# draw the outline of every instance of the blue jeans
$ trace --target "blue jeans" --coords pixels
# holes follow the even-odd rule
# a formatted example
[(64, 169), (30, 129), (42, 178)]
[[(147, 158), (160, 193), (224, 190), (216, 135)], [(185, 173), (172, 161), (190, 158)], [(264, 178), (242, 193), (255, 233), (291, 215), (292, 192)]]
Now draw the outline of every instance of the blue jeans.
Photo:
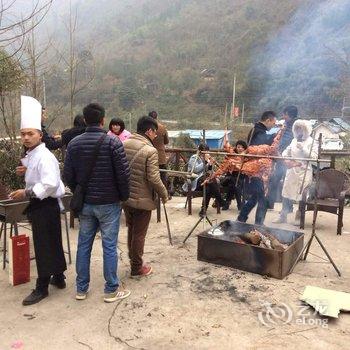
[(283, 197), (282, 200), (282, 209), (280, 213), (280, 216), (285, 217), (287, 217), (288, 214), (293, 212), (293, 201), (291, 199)]
[(251, 211), (257, 204), (257, 208), (255, 218), (255, 224), (259, 225), (263, 225), (267, 210), (267, 200), (264, 193), (264, 186), (262, 180), (258, 178), (251, 178), (249, 185), (249, 193), (250, 195), (248, 199), (242, 207), (237, 220), (241, 222), (246, 222)]
[(270, 208), (273, 208), (275, 203), (278, 197), (282, 194), (277, 192), (281, 191), (280, 183), (281, 181), (285, 177), (287, 168), (283, 161), (277, 161), (274, 168), (269, 181), (269, 185), (268, 204)]
[(77, 292), (84, 293), (88, 291), (90, 279), (90, 264), (91, 252), (95, 236), (99, 228), (101, 232), (103, 253), (103, 268), (105, 281), (106, 281), (104, 289), (105, 293), (112, 293), (118, 288), (119, 284), (117, 273), (118, 258), (117, 253), (117, 244), (121, 212), (121, 208), (119, 204), (95, 205), (85, 203), (82, 211), (80, 215), (80, 225), (76, 263), (76, 269), (77, 275), (76, 280), (77, 288)]

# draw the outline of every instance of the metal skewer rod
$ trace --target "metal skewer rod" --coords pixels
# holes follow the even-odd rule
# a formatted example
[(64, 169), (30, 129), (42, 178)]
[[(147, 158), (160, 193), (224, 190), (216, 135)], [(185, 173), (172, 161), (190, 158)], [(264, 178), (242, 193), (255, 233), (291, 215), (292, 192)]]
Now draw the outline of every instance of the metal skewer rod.
[(196, 178), (199, 176), (196, 174), (192, 174), (188, 172), (172, 170), (164, 169), (159, 169), (160, 172), (172, 173), (185, 176), (191, 178)]
[(246, 154), (235, 154), (224, 152), (218, 152), (212, 151), (214, 152), (208, 151), (202, 151), (202, 153), (207, 153), (219, 155), (228, 155), (236, 157), (240, 157), (259, 158), (276, 159), (287, 160), (302, 161), (319, 162), (317, 163), (324, 162), (330, 162), (330, 161), (326, 159), (322, 159), (316, 158), (318, 159), (310, 158), (300, 158), (290, 157), (274, 156), (266, 155)]

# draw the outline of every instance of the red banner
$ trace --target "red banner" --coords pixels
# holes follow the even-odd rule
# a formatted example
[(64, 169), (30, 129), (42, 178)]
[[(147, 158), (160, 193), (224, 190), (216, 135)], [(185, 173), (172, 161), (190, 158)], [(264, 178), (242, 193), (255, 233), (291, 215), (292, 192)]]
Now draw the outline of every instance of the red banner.
[(234, 109), (232, 111), (232, 118), (240, 117), (239, 116), (240, 111), (239, 107), (234, 107)]

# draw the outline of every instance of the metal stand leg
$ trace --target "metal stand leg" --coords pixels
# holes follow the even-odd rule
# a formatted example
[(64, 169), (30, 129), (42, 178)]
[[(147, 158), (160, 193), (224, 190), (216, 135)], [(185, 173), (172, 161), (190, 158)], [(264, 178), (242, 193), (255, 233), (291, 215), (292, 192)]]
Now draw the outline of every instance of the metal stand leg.
[(0, 241), (2, 236), (4, 225), (3, 221), (1, 224), (0, 233)]
[(67, 213), (65, 210), (64, 215), (65, 224), (66, 234), (67, 244), (68, 254), (69, 264), (73, 263), (72, 262), (71, 253), (70, 241), (69, 232), (68, 222)]
[(199, 218), (199, 219), (195, 225), (188, 234), (184, 240), (183, 242), (184, 244), (187, 240), (189, 238), (196, 228), (200, 223), (203, 219), (204, 218)]
[(213, 226), (211, 221), (210, 220), (207, 215), (206, 202), (206, 184), (204, 184), (203, 187), (203, 210), (204, 208), (203, 216), (199, 218), (199, 219), (195, 225), (188, 234), (184, 240), (183, 242), (184, 244), (191, 235), (202, 220), (207, 220), (210, 225)]
[(3, 252), (3, 269), (5, 269), (6, 265), (6, 261), (7, 245), (7, 225), (5, 221), (4, 226), (4, 236), (3, 243), (4, 241)]
[(14, 231), (16, 236), (18, 236), (19, 232), (18, 231), (18, 224), (16, 223), (13, 224), (14, 228)]
[(329, 254), (319, 238), (315, 233), (315, 237), (322, 249), (333, 266), (340, 278), (341, 274), (340, 270), (339, 270)]
[(309, 240), (305, 246), (305, 253), (303, 259), (304, 260), (306, 260), (306, 258), (309, 252), (310, 247), (312, 243), (314, 237), (313, 233)]
[[(333, 266), (340, 278), (341, 274), (341, 273), (334, 262), (319, 238), (316, 233), (316, 222), (318, 210), (317, 205), (318, 207), (317, 200), (317, 192), (319, 181), (319, 176), (320, 168), (319, 161), (318, 161), (317, 165), (316, 182), (316, 186), (313, 217), (312, 228), (312, 233), (310, 238), (306, 244), (304, 246), (301, 252), (300, 252), (289, 273), (291, 273), (294, 269), (296, 265), (305, 251), (305, 256), (304, 254), (303, 260), (306, 260), (306, 258), (309, 252), (313, 239), (315, 237), (317, 241), (326, 255), (328, 259)], [(320, 149), (322, 142), (322, 134), (320, 134), (319, 141), (319, 154), (320, 156)], [(318, 156), (318, 160), (319, 160), (319, 156)]]

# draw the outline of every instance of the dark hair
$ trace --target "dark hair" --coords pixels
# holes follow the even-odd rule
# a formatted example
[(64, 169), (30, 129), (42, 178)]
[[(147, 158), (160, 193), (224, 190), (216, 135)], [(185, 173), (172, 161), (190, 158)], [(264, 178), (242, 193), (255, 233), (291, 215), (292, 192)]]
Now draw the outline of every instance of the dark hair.
[(203, 142), (199, 143), (199, 144), (197, 148), (199, 151), (208, 151), (209, 149), (209, 147), (206, 143)]
[(150, 129), (151, 129), (156, 131), (158, 129), (158, 125), (157, 123), (152, 117), (148, 116), (144, 116), (140, 117), (137, 123), (137, 133), (142, 134), (146, 134), (144, 133)]
[(87, 125), (100, 124), (105, 116), (105, 109), (100, 105), (96, 103), (92, 103), (83, 108), (83, 114)]
[(248, 147), (246, 142), (243, 140), (238, 140), (235, 145), (236, 148), (239, 144), (240, 145), (245, 149), (247, 149), (247, 147)]
[(74, 127), (82, 127), (86, 126), (85, 120), (83, 115), (81, 114), (77, 114), (74, 119), (73, 123)]
[(125, 129), (125, 125), (124, 121), (120, 118), (112, 118), (109, 124), (109, 130), (112, 130), (112, 126), (115, 125), (119, 125), (120, 127), (120, 133), (124, 131)]
[(298, 115), (298, 110), (296, 106), (292, 105), (291, 105), (289, 106), (288, 106), (284, 108), (283, 113), (288, 115), (291, 118), (296, 118)]
[(148, 116), (153, 117), (151, 118), (157, 119), (158, 114), (157, 113), (156, 111), (152, 111), (150, 112), (149, 112)]
[(265, 120), (276, 118), (276, 115), (274, 111), (265, 111), (260, 118), (260, 121), (267, 121)]

